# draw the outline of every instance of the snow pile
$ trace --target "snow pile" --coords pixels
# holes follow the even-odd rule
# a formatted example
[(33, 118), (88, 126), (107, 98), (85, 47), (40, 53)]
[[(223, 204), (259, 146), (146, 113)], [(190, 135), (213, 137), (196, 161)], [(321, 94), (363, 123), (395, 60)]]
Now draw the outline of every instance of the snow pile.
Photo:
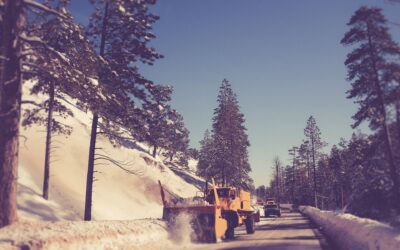
[(137, 220), (133, 221), (98, 221), (84, 222), (70, 221), (48, 222), (35, 222), (29, 221), (17, 223), (0, 230), (0, 249), (8, 250), (19, 249), (69, 249), (73, 250), (86, 249), (174, 249), (185, 248), (188, 246), (181, 244), (178, 248), (175, 242), (170, 241), (170, 236), (166, 228), (165, 222), (158, 220)]
[(305, 206), (307, 207), (301, 206), (300, 211), (311, 218), (315, 223), (322, 227), (324, 232), (342, 249), (362, 250), (367, 249), (375, 249), (396, 250), (400, 249), (400, 231), (388, 225), (369, 219), (362, 218), (349, 214), (338, 213), (330, 211), (321, 211), (313, 207)]

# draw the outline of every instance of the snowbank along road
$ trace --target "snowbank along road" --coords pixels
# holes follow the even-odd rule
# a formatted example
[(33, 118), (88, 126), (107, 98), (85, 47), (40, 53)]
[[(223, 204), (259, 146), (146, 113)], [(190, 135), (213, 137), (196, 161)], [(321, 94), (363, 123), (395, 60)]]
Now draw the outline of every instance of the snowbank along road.
[(306, 218), (298, 213), (282, 213), (282, 217), (261, 218), (261, 222), (257, 224), (255, 234), (250, 235), (246, 234), (245, 228), (242, 227), (235, 229), (235, 239), (231, 241), (224, 241), (216, 244), (200, 245), (195, 249), (214, 249), (257, 250), (265, 249), (272, 250), (312, 250), (316, 249), (333, 250), (334, 248), (328, 245), (328, 241), (324, 237), (319, 231), (317, 227)]
[[(52, 249), (126, 249), (230, 249), (242, 250), (246, 249), (259, 250), (263, 249), (276, 250), (280, 249), (296, 250), (331, 249), (324, 238), (313, 224), (299, 213), (283, 213), (281, 218), (262, 218), (261, 222), (257, 224), (255, 234), (250, 235), (246, 233), (244, 226), (235, 229), (235, 240), (221, 241), (215, 244), (201, 244), (191, 243), (189, 237), (189, 228), (176, 229), (172, 231), (168, 230), (164, 222), (160, 220), (107, 221), (77, 222), (66, 221), (54, 222), (34, 222), (18, 223), (5, 230), (0, 231), (0, 249), (14, 250), (27, 249), (35, 250)], [(176, 235), (187, 236), (185, 240), (176, 241), (170, 237)]]

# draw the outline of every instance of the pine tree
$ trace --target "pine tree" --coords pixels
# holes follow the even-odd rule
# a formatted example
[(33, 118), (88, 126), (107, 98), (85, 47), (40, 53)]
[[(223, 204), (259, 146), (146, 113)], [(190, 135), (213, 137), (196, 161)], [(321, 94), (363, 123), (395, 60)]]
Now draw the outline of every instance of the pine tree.
[(198, 175), (204, 178), (208, 181), (212, 181), (210, 179), (216, 175), (216, 171), (211, 167), (214, 166), (214, 153), (213, 140), (209, 131), (210, 130), (206, 130), (203, 138), (200, 142), (199, 158), (197, 166), (197, 175)]
[(189, 130), (185, 127), (182, 115), (178, 113), (174, 108), (168, 113), (167, 122), (166, 143), (164, 147), (166, 150), (166, 155), (172, 163), (174, 157), (180, 152), (180, 163), (186, 163), (182, 165), (187, 165), (188, 152), (189, 146)]
[(305, 129), (304, 128), (304, 133), (309, 143), (308, 143), (310, 155), (312, 166), (312, 170), (314, 193), (314, 204), (316, 208), (317, 206), (317, 193), (318, 195), (317, 186), (317, 169), (316, 171), (318, 158), (320, 155), (320, 151), (325, 145), (325, 144), (321, 139), (321, 133), (319, 128), (316, 123), (315, 118), (311, 115), (307, 121), (307, 125)]
[[(159, 18), (148, 12), (148, 7), (156, 2), (153, 0), (138, 1), (130, 0), (125, 1), (121, 0), (110, 1), (96, 0), (90, 0), (95, 7), (95, 11), (91, 17), (88, 27), (88, 34), (92, 43), (103, 60), (106, 67), (99, 71), (99, 85), (113, 91), (118, 91), (119, 97), (114, 99), (112, 105), (108, 104), (102, 114), (94, 108), (89, 149), (87, 183), (85, 205), (85, 220), (91, 220), (91, 211), (93, 180), (97, 130), (99, 126), (104, 129), (113, 129), (114, 126), (103, 125), (99, 124), (99, 115), (101, 115), (100, 123), (103, 121), (107, 123), (122, 124), (129, 128), (138, 128), (137, 124), (144, 124), (144, 121), (138, 121), (146, 115), (137, 108), (141, 106), (135, 103), (141, 103), (146, 102), (149, 98), (149, 92), (155, 85), (141, 76), (137, 67), (137, 63), (140, 62), (151, 65), (153, 61), (161, 57), (154, 49), (148, 46), (148, 42), (155, 37), (151, 32), (152, 24)], [(103, 133), (112, 137), (116, 133), (113, 131), (104, 131)], [(121, 108), (125, 105), (125, 109)]]
[(258, 200), (265, 201), (266, 197), (266, 187), (263, 185), (262, 185), (256, 188), (256, 195)]
[(218, 97), (218, 107), (214, 110), (213, 125), (213, 145), (215, 152), (215, 160), (213, 168), (218, 169), (216, 178), (224, 185), (232, 185), (246, 188), (252, 181), (248, 174), (252, 170), (248, 162), (248, 155), (247, 148), (250, 144), (249, 143), (244, 124), (244, 116), (240, 111), (239, 105), (235, 94), (232, 89), (231, 85), (225, 78), (221, 85)]
[(147, 114), (146, 118), (145, 116), (146, 126), (145, 141), (149, 143), (153, 147), (152, 156), (155, 158), (159, 147), (167, 146), (168, 121), (168, 117), (172, 114), (171, 108), (169, 103), (171, 99), (172, 92), (173, 90), (171, 86), (165, 86), (159, 85), (154, 87), (151, 91), (153, 99), (147, 102), (142, 106)]
[(17, 177), (19, 124), (21, 111), (22, 79), (22, 73), (25, 69), (21, 68), (21, 60), (25, 57), (29, 56), (34, 57), (35, 52), (24, 49), (31, 44), (40, 42), (35, 37), (31, 37), (24, 33), (25, 22), (27, 14), (32, 8), (36, 11), (29, 13), (32, 15), (42, 15), (49, 14), (64, 17), (64, 16), (46, 5), (32, 0), (28, 1), (16, 0), (2, 0), (0, 6), (0, 107), (0, 192), (0, 227), (13, 223), (16, 219), (16, 183)]
[(33, 124), (37, 124), (46, 126), (45, 160), (44, 167), (43, 197), (48, 200), (49, 189), (51, 149), (52, 133), (68, 135), (72, 132), (72, 127), (64, 124), (63, 120), (69, 116), (73, 116), (72, 111), (63, 103), (72, 97), (78, 100), (82, 103), (89, 103), (98, 92), (97, 87), (90, 83), (90, 77), (94, 75), (96, 64), (98, 59), (88, 43), (80, 26), (76, 25), (73, 21), (72, 16), (65, 11), (66, 3), (62, 3), (56, 9), (67, 18), (48, 16), (40, 16), (29, 21), (25, 32), (32, 36), (41, 42), (29, 45), (29, 49), (34, 50), (38, 56), (34, 59), (26, 58), (22, 63), (24, 67), (30, 70), (24, 74), (24, 79), (33, 81), (34, 83), (30, 93), (34, 95), (41, 94), (48, 95), (49, 98), (40, 103), (30, 102), (26, 102), (32, 106), (25, 109), (24, 118), (22, 124), (24, 126), (30, 126)]
[(379, 8), (360, 7), (351, 18), (348, 24), (351, 28), (344, 36), (341, 42), (344, 45), (358, 45), (360, 46), (348, 54), (345, 64), (348, 69), (348, 80), (351, 81), (352, 88), (348, 92), (348, 98), (356, 98), (360, 108), (353, 117), (355, 121), (353, 128), (357, 127), (364, 121), (369, 121), (369, 125), (372, 130), (382, 129), (387, 160), (390, 170), (393, 184), (392, 193), (394, 203), (400, 212), (399, 173), (395, 163), (391, 131), (389, 128), (389, 119), (387, 111), (388, 97), (388, 90), (391, 84), (391, 77), (386, 77), (392, 74), (392, 60), (400, 57), (400, 48), (392, 39), (388, 31), (387, 22)]
[(0, 116), (0, 207), (0, 227), (13, 223), (16, 219), (16, 186), (18, 159), (18, 144), (20, 111), (21, 85), (21, 70), (19, 60), (19, 56), (22, 50), (21, 42), (18, 36), (23, 28), (24, 22), (23, 1), (8, 0), (0, 5), (1, 20), (0, 47)]
[(333, 173), (333, 188), (334, 198), (336, 205), (336, 207), (343, 207), (341, 194), (344, 192), (341, 192), (343, 187), (342, 185), (341, 176), (342, 171), (343, 173), (342, 167), (343, 163), (342, 163), (340, 151), (336, 145), (334, 145), (331, 150), (329, 160), (329, 166)]
[(279, 157), (277, 155), (273, 160), (273, 169), (275, 177), (275, 185), (276, 195), (276, 199), (278, 203), (281, 201), (281, 189), (282, 177), (281, 179), (282, 173), (281, 174), (282, 165), (283, 165)]

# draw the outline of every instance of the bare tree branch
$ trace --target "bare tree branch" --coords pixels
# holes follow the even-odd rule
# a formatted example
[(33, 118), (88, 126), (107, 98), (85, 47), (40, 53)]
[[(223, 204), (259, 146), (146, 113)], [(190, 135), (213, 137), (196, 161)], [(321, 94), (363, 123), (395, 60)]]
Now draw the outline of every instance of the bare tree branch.
[(143, 171), (137, 171), (139, 170), (134, 171), (127, 168), (125, 167), (129, 165), (127, 165), (122, 162), (120, 162), (109, 157), (105, 155), (99, 154), (95, 154), (99, 157), (95, 157), (94, 161), (99, 160), (103, 160), (107, 161), (120, 168), (126, 172), (130, 174), (138, 175), (142, 175), (143, 173)]
[(34, 101), (30, 100), (23, 100), (22, 99), (21, 104), (29, 104), (39, 107), (40, 107), (42, 106)]

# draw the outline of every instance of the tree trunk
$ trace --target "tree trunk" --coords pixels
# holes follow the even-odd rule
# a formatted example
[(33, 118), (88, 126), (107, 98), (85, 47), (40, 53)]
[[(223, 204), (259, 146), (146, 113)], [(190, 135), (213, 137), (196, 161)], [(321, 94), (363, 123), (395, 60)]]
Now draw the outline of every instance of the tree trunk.
[(55, 83), (51, 82), (49, 88), (49, 106), (47, 124), (46, 138), (45, 153), (44, 173), (43, 188), (43, 198), (47, 200), (48, 200), (49, 192), (49, 186), (50, 164), (50, 160), (51, 140), (52, 126), (53, 118), (54, 96), (54, 84)]
[[(96, 142), (97, 133), (98, 119), (98, 114), (94, 111), (93, 116), (91, 131), (91, 135), (89, 149), (88, 163), (87, 180), (86, 186), (85, 207), (84, 220), (89, 221), (91, 220), (92, 196), (93, 185), (94, 169), (95, 156)], [(100, 50), (99, 52), (100, 56), (104, 58), (105, 46), (106, 36), (108, 17), (108, 1), (106, 1), (105, 6), (104, 17), (103, 15), (102, 32), (100, 46)]]
[(395, 162), (394, 158), (393, 147), (391, 139), (391, 135), (389, 127), (388, 127), (386, 110), (385, 105), (385, 99), (383, 91), (381, 88), (381, 82), (379, 78), (379, 74), (376, 61), (375, 50), (374, 46), (370, 32), (370, 26), (368, 23), (367, 26), (368, 42), (372, 61), (372, 65), (375, 79), (375, 89), (377, 93), (378, 97), (379, 106), (381, 114), (381, 125), (383, 130), (386, 149), (387, 158), (390, 168), (390, 176), (392, 180), (393, 184), (392, 192), (394, 205), (398, 213), (400, 213), (400, 203), (399, 176)]
[(275, 163), (276, 171), (276, 177), (277, 193), (277, 201), (279, 204), (280, 200), (280, 188), (279, 173), (279, 164)]
[(156, 158), (157, 149), (157, 145), (155, 145), (153, 146), (153, 150), (152, 154), (153, 158)]
[(0, 37), (0, 56), (1, 54), (0, 65), (0, 227), (8, 225), (16, 221), (17, 217), (16, 210), (17, 176), (18, 162), (19, 132), (19, 127), (21, 103), (21, 70), (19, 56), (21, 49), (21, 45), (18, 36), (24, 24), (23, 0), (5, 0), (3, 3), (4, 12), (2, 16), (2, 23)]
[(315, 151), (314, 140), (312, 138), (312, 153), (313, 169), (313, 174), (314, 190), (314, 204), (317, 209), (318, 207), (317, 193), (316, 176), (316, 169), (315, 156), (316, 152)]
[(98, 116), (97, 114), (93, 114), (93, 118), (91, 132), (89, 151), (88, 167), (87, 176), (86, 190), (85, 207), (84, 220), (86, 221), (90, 221), (91, 219), (92, 198), (94, 170), (94, 165), (95, 149), (97, 134)]
[[(400, 144), (400, 101), (397, 101), (396, 104), (396, 122), (397, 136), (398, 144)], [(400, 151), (399, 154), (396, 155), (400, 156)], [(400, 93), (398, 96), (400, 97)], [(398, 160), (400, 160), (399, 158)], [(399, 147), (400, 149), (400, 146)]]

